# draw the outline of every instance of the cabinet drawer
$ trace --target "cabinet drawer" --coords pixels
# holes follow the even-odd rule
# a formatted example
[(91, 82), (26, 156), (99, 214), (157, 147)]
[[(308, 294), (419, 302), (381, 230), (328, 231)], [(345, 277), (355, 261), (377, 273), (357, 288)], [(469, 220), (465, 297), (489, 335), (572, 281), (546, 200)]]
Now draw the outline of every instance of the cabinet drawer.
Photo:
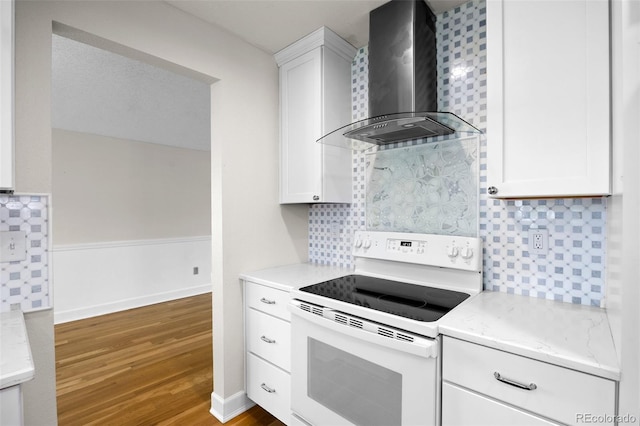
[(245, 295), (246, 305), (250, 307), (277, 317), (290, 321), (290, 313), (287, 308), (290, 297), (289, 292), (272, 288), (262, 285), (250, 282), (245, 282)]
[(549, 426), (560, 425), (541, 418), (470, 391), (447, 383), (443, 383), (442, 390), (442, 426), (466, 426), (470, 425), (479, 426)]
[(291, 411), (290, 406), (291, 394), (290, 375), (274, 366), (250, 353), (247, 353), (247, 396), (256, 403), (268, 411), (273, 415), (286, 424), (290, 424), (290, 419)]
[(252, 309), (248, 309), (247, 316), (246, 344), (248, 350), (273, 363), (286, 371), (290, 371), (291, 345), (291, 332), (290, 323), (280, 319), (273, 317)]
[[(554, 420), (569, 424), (579, 424), (580, 413), (598, 413), (614, 415), (616, 386), (614, 381), (609, 380), (483, 346), (446, 337), (443, 346), (443, 381), (450, 382)], [(532, 390), (527, 390), (502, 382), (495, 377), (496, 372), (503, 379), (513, 381), (524, 385), (535, 384), (536, 388)]]

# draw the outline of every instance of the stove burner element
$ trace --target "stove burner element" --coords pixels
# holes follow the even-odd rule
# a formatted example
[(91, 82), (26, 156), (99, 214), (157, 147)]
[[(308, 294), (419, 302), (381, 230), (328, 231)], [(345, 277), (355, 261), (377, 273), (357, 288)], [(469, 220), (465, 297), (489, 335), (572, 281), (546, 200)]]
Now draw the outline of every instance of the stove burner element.
[(301, 291), (326, 297), (348, 303), (424, 322), (436, 321), (460, 303), (470, 296), (465, 293), (429, 287), (385, 279), (360, 275), (349, 275), (347, 276), (300, 288)]

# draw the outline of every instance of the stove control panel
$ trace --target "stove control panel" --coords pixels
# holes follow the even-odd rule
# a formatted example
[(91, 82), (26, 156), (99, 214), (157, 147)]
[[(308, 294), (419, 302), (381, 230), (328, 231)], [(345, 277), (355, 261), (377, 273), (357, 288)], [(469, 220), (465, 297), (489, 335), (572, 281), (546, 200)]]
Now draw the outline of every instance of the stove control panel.
[(387, 245), (386, 250), (392, 252), (402, 253), (423, 254), (425, 253), (427, 246), (427, 242), (419, 240), (399, 239), (395, 239), (389, 238), (386, 242)]
[(478, 238), (440, 235), (370, 231), (356, 231), (354, 238), (353, 255), (357, 257), (405, 262), (475, 271), (481, 271), (482, 240)]

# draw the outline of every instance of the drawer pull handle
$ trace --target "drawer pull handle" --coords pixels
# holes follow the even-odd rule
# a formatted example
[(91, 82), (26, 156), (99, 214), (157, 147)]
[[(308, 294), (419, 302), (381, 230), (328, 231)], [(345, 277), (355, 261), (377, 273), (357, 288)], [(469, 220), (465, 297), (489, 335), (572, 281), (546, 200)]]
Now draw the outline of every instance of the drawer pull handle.
[(269, 387), (264, 383), (262, 383), (261, 386), (262, 389), (269, 393), (274, 393), (277, 391), (274, 389)]
[(262, 337), (261, 335), (261, 340), (267, 343), (271, 343), (270, 344), (277, 342), (275, 340), (268, 338), (267, 337), (263, 335)]
[(524, 384), (502, 377), (499, 372), (494, 372), (494, 377), (499, 381), (512, 386), (522, 389), (531, 391), (537, 389), (537, 385), (533, 383), (527, 384), (529, 385)]
[(260, 299), (261, 302), (269, 305), (272, 305), (276, 303), (274, 300), (269, 300), (263, 297), (263, 298)]

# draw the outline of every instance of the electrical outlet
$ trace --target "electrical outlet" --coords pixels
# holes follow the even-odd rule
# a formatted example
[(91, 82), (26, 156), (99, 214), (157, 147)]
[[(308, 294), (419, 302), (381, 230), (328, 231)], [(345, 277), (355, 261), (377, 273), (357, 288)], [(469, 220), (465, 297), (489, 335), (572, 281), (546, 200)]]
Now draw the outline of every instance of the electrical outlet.
[(535, 254), (541, 254), (546, 255), (549, 249), (548, 242), (548, 230), (539, 228), (530, 228), (529, 233), (529, 251)]
[(339, 235), (340, 231), (340, 224), (339, 222), (334, 220), (334, 221), (331, 222), (330, 227), (332, 236), (336, 237)]

